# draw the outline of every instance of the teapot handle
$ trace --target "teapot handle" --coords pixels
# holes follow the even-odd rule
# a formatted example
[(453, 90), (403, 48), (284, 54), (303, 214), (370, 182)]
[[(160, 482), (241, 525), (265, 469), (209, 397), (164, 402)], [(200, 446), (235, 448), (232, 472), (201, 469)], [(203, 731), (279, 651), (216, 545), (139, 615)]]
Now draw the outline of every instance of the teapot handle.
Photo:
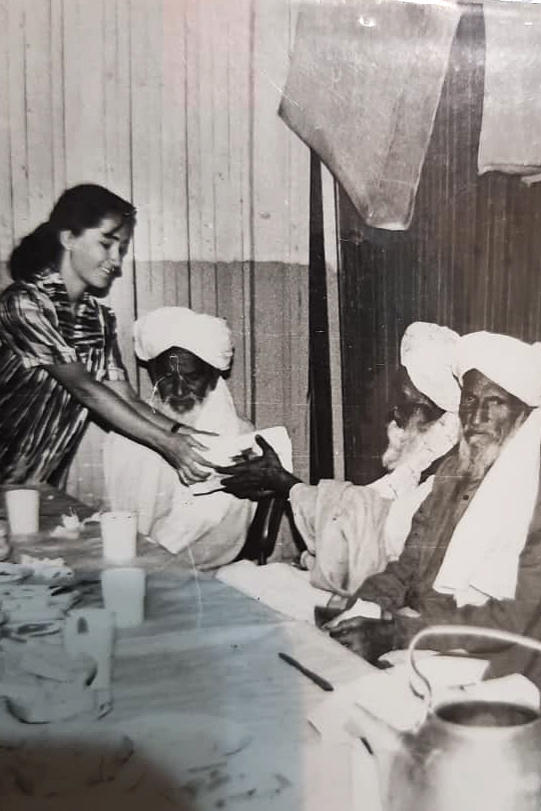
[(450, 636), (461, 635), (473, 637), (494, 639), (499, 641), (517, 644), (541, 653), (541, 642), (516, 633), (475, 626), (461, 625), (434, 625), (421, 630), (412, 639), (408, 648), (408, 661), (411, 672), (409, 681), (412, 690), (417, 693), (412, 683), (412, 677), (414, 673), (426, 689), (423, 697), (428, 705), (432, 698), (432, 689), (428, 679), (419, 669), (414, 656), (416, 647), (420, 640), (430, 636)]

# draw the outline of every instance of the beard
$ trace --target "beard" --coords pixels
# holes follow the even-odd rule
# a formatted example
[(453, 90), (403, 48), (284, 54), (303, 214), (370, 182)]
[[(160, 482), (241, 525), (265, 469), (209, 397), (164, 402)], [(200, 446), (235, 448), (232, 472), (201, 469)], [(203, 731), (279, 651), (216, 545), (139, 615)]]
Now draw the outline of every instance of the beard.
[(164, 402), (168, 407), (180, 415), (184, 415), (191, 411), (205, 399), (205, 395), (201, 395), (192, 392), (182, 395), (178, 395), (172, 394), (165, 397)]
[(513, 436), (526, 419), (527, 414), (520, 414), (511, 427), (504, 435), (497, 438), (485, 438), (482, 442), (469, 440), (462, 435), (459, 442), (458, 454), (459, 458), (459, 475), (472, 481), (478, 481), (482, 480), (499, 455), (503, 447)]
[(162, 403), (171, 411), (178, 416), (183, 416), (187, 414), (202, 403), (206, 397), (209, 391), (208, 386), (204, 387), (189, 387), (182, 384), (180, 380), (176, 379), (174, 375), (165, 375), (154, 385)]
[(495, 440), (481, 444), (471, 444), (462, 436), (459, 443), (458, 453), (459, 461), (458, 474), (462, 477), (466, 478), (472, 481), (479, 481), (483, 479), (489, 469), (497, 458), (501, 450), (502, 445)]
[(413, 452), (421, 436), (432, 423), (427, 423), (420, 414), (414, 413), (409, 419), (404, 428), (400, 427), (393, 419), (387, 426), (388, 445), (381, 459), (383, 466), (389, 471), (395, 470), (403, 459)]

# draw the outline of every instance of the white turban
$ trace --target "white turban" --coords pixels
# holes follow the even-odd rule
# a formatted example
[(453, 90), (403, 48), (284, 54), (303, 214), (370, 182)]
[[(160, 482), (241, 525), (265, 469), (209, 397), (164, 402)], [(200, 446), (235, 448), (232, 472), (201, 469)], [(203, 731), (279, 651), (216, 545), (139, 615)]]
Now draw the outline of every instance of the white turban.
[(457, 413), (460, 400), (460, 389), (453, 372), (455, 360), (455, 350), (460, 336), (449, 328), (426, 322), (413, 322), (406, 330), (401, 341), (400, 354), (400, 362), (405, 367), (412, 382), (417, 389), (445, 411)]
[(184, 307), (162, 307), (147, 314), (136, 321), (133, 328), (135, 349), (136, 354), (140, 360), (145, 361), (154, 358), (174, 346), (188, 350), (220, 371), (226, 371), (231, 363), (233, 351), (231, 332), (225, 320), (205, 314), (201, 314)]
[(541, 343), (529, 344), (509, 336), (481, 331), (468, 334), (460, 338), (457, 348), (456, 365), (456, 373), (460, 381), (468, 370), (476, 369), (499, 386), (531, 407), (541, 407)]

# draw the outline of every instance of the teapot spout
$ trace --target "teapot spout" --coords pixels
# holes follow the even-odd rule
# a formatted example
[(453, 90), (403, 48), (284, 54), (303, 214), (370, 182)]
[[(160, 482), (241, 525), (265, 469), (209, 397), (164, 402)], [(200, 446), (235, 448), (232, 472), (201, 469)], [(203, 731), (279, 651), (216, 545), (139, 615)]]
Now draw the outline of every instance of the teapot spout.
[(345, 726), (346, 730), (354, 737), (360, 738), (365, 742), (378, 761), (386, 762), (395, 755), (402, 746), (402, 734), (364, 708), (355, 706), (352, 710)]

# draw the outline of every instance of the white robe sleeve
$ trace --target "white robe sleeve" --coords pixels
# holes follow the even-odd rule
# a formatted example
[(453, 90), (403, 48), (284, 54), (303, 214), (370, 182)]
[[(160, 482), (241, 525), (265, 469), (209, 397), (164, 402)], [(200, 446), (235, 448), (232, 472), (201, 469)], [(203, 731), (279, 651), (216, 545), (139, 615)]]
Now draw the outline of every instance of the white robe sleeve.
[(301, 483), (297, 483), (290, 489), (289, 498), (296, 527), (300, 533), (310, 553), (315, 555), (315, 521), (318, 487)]
[(211, 568), (231, 561), (242, 547), (254, 509), (252, 503), (221, 492), (194, 497), (188, 487), (182, 485), (174, 469), (157, 454), (149, 449), (112, 432), (107, 438), (104, 447), (104, 469), (108, 498), (111, 509), (133, 511), (137, 513), (139, 531), (175, 555), (191, 547), (191, 556), (196, 566), (200, 563), (206, 568)]
[(290, 492), (290, 500), (296, 524), (310, 552), (315, 556), (310, 577), (312, 585), (345, 596), (352, 594), (368, 576), (381, 570), (387, 564), (383, 528), (391, 502), (369, 488), (331, 480), (323, 480), (316, 487), (297, 483)]

